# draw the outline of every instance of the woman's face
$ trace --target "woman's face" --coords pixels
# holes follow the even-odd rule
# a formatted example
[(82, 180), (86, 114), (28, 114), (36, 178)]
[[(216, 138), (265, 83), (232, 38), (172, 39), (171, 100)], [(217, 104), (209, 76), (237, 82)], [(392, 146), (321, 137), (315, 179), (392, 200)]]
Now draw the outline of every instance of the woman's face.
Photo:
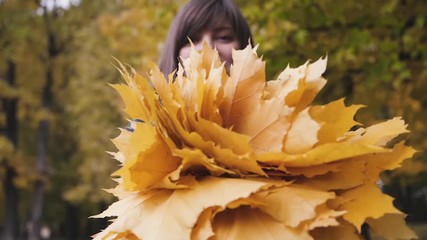
[[(221, 61), (225, 62), (225, 66), (228, 73), (232, 62), (232, 49), (239, 49), (239, 43), (236, 34), (233, 28), (228, 24), (218, 24), (217, 26), (208, 29), (198, 34), (193, 36), (189, 36), (194, 45), (197, 51), (201, 49), (204, 41), (208, 43), (211, 48), (216, 48), (219, 54)], [(191, 47), (189, 43), (180, 49), (179, 54), (181, 58), (188, 58), (190, 54)]]

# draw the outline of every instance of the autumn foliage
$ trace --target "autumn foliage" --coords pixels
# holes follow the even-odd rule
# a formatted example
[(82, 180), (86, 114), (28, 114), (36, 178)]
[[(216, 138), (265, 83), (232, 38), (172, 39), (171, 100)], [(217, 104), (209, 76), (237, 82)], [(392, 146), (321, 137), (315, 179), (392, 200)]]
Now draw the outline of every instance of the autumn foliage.
[(412, 239), (416, 237), (405, 225), (405, 215), (394, 207), (392, 198), (382, 193), (377, 183), (381, 172), (398, 168), (403, 160), (411, 157), (415, 150), (394, 138), (408, 131), (402, 119), (398, 118), (366, 127), (354, 120), (354, 116), (361, 105), (345, 106), (343, 98), (319, 107), (311, 104), (316, 95), (327, 82), (322, 76), (326, 68), (326, 58), (294, 68), (287, 67), (275, 80), (266, 82), (265, 63), (251, 46), (233, 53), (233, 64), (228, 75), (216, 52), (205, 45), (201, 53), (193, 49), (189, 58), (184, 60), (176, 73), (167, 79), (153, 63), (148, 80), (120, 65), (119, 70), (127, 83), (114, 86), (125, 102), (125, 111), (131, 120), (132, 130), (122, 130), (120, 136), (113, 140), (119, 151), (112, 154), (122, 165), (114, 175), (118, 183), (117, 187), (108, 191), (120, 199), (97, 217), (116, 217), (105, 230), (96, 235), (95, 239), (296, 239), (361, 239), (361, 225), (367, 223), (374, 234), (389, 239)]

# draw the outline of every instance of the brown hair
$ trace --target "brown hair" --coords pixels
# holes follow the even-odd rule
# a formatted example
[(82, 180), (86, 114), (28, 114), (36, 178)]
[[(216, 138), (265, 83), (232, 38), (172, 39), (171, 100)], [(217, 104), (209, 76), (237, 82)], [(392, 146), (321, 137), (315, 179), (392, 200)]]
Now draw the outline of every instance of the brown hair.
[(160, 70), (166, 75), (172, 73), (178, 66), (179, 50), (188, 43), (188, 37), (196, 34), (214, 25), (219, 21), (223, 21), (225, 20), (230, 23), (237, 36), (240, 50), (241, 49), (245, 48), (249, 42), (253, 45), (252, 40), (252, 36), (248, 24), (233, 0), (190, 0), (179, 12), (175, 18), (170, 28), (159, 64)]

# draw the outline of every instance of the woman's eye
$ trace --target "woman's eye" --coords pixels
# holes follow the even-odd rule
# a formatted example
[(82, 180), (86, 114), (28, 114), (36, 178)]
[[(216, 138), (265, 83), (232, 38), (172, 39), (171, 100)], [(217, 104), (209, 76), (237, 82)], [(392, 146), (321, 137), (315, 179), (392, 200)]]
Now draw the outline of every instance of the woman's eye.
[(223, 40), (227, 40), (227, 41), (232, 39), (232, 37), (230, 36), (221, 36), (220, 39)]
[(223, 42), (230, 42), (234, 40), (234, 37), (231, 35), (221, 35), (217, 37), (217, 39)]

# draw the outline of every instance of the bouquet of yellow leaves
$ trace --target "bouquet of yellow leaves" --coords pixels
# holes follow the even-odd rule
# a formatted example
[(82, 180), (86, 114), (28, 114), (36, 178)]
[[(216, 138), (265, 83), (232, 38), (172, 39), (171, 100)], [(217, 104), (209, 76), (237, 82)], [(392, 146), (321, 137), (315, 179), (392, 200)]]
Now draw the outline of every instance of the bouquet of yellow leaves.
[(97, 217), (116, 217), (105, 230), (96, 235), (94, 239), (142, 239), (146, 240), (201, 239), (259, 240), (280, 239), (361, 239), (361, 225), (367, 223), (372, 233), (387, 239), (411, 239), (416, 237), (404, 222), (405, 215), (393, 206), (392, 198), (382, 193), (376, 183), (381, 172), (399, 167), (402, 161), (413, 156), (414, 150), (401, 142), (390, 146), (386, 143), (408, 130), (402, 119), (397, 118), (365, 128), (354, 120), (354, 115), (361, 106), (345, 106), (343, 98), (320, 107), (309, 105), (327, 81), (321, 76), (326, 68), (326, 58), (312, 63), (307, 63), (297, 68), (288, 67), (274, 80), (267, 82), (265, 78), (265, 63), (251, 46), (233, 52), (233, 64), (228, 75), (216, 51), (205, 44), (201, 52), (193, 49), (189, 58), (184, 60), (175, 74), (170, 74), (168, 81), (153, 63), (148, 80), (120, 65), (120, 71), (127, 85), (114, 85), (126, 104), (125, 111), (133, 121), (132, 131), (123, 130), (118, 138), (113, 140), (119, 151), (113, 154), (122, 166), (114, 175), (119, 177), (117, 187), (109, 191), (120, 199)]

